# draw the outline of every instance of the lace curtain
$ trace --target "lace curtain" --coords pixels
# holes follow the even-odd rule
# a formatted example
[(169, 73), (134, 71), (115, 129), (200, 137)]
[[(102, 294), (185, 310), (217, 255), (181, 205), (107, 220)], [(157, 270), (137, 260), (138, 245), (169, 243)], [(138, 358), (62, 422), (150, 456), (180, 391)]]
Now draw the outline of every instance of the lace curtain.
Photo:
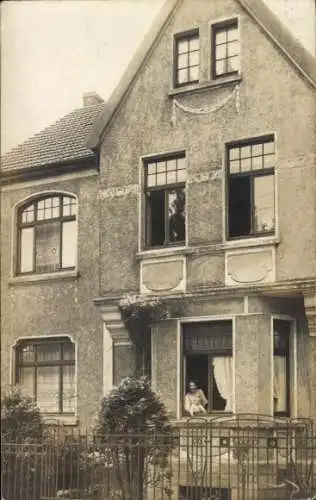
[(218, 390), (222, 398), (226, 400), (225, 411), (229, 412), (233, 410), (233, 387), (232, 364), (232, 357), (226, 356), (219, 357), (213, 357), (213, 363), (214, 375)]

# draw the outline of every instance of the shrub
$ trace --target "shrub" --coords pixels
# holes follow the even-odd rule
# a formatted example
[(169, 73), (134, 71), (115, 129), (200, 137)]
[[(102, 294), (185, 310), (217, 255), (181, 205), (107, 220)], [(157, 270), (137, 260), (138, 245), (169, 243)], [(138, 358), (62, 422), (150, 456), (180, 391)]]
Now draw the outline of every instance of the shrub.
[(137, 499), (142, 500), (146, 487), (160, 486), (166, 490), (170, 479), (166, 469), (168, 457), (172, 447), (172, 429), (164, 405), (152, 390), (148, 379), (144, 377), (138, 379), (131, 376), (123, 379), (118, 387), (113, 389), (102, 401), (95, 429), (103, 444), (111, 449), (113, 458), (113, 465), (116, 482), (121, 492), (121, 498), (125, 500)]

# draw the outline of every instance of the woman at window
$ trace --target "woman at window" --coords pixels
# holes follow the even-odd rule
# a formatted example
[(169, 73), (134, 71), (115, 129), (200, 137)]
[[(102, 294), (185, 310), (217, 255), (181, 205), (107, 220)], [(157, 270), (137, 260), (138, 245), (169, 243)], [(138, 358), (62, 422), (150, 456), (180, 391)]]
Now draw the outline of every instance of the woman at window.
[(194, 381), (189, 381), (188, 392), (185, 397), (185, 411), (189, 413), (193, 417), (197, 413), (206, 413), (205, 407), (208, 402), (202, 390), (198, 388)]

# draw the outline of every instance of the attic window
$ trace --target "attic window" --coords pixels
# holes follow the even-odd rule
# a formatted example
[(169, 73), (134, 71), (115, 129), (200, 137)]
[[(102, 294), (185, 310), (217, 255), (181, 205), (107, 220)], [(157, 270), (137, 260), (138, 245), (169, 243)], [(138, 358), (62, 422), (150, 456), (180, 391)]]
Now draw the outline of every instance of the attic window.
[(175, 87), (181, 86), (198, 82), (199, 81), (200, 63), (200, 49), (199, 30), (192, 30), (192, 31), (179, 34), (175, 36), (174, 70), (174, 83)]
[(212, 28), (212, 72), (213, 78), (216, 78), (236, 73), (239, 71), (240, 47), (238, 29), (238, 24), (237, 20), (231, 20), (226, 22), (213, 25)]

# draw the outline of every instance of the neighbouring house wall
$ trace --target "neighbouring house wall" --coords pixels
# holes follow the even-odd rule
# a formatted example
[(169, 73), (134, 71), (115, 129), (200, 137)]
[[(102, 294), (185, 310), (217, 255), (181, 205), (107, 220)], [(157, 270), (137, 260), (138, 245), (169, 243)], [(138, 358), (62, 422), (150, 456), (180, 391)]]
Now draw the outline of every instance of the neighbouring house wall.
[[(24, 337), (60, 335), (69, 335), (76, 343), (78, 356), (77, 363), (77, 411), (83, 425), (90, 422), (98, 406), (102, 391), (102, 347), (103, 343), (102, 330), (102, 322), (92, 301), (98, 295), (99, 271), (98, 263), (99, 245), (98, 214), (98, 178), (95, 176), (78, 178), (74, 177), (70, 180), (54, 179), (49, 182), (13, 186), (3, 190), (1, 210), (2, 217), (1, 232), (1, 303), (2, 308), (1, 325), (2, 356), (1, 371), (1, 381), (4, 386), (14, 381), (13, 366), (11, 366), (12, 348), (19, 338)], [(16, 253), (14, 218), (14, 205), (29, 196), (39, 194), (44, 191), (60, 191), (72, 193), (78, 197), (78, 276), (63, 279), (56, 272), (53, 277), (44, 281), (27, 281), (23, 283), (11, 275), (13, 257)]]

